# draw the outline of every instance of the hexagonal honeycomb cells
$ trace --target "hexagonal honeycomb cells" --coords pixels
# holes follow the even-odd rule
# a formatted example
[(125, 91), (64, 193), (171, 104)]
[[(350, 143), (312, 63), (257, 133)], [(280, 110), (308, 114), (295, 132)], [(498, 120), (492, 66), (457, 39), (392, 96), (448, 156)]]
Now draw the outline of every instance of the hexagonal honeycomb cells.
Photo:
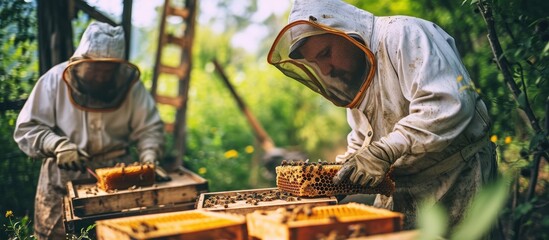
[(395, 189), (395, 184), (388, 173), (384, 181), (374, 188), (368, 187), (364, 187), (358, 184), (354, 184), (350, 180), (346, 180), (337, 185), (333, 183), (332, 179), (341, 168), (343, 164), (323, 162), (315, 163), (310, 163), (303, 161), (284, 161), (281, 165), (276, 167), (277, 181), (277, 186), (280, 190), (291, 193), (292, 195), (304, 197), (331, 196), (339, 195), (364, 194), (382, 194), (389, 197)]
[[(268, 211), (263, 211), (259, 210), (247, 215), (248, 234), (256, 239), (286, 239), (290, 240), (329, 239), (345, 239), (399, 231), (402, 229), (402, 221), (404, 216), (400, 213), (356, 203), (350, 203), (346, 204), (325, 206), (319, 206), (313, 207), (305, 205), (289, 208), (280, 208), (276, 210)], [(340, 238), (326, 238), (320, 236), (337, 236)]]
[(97, 221), (97, 230), (99, 239), (152, 239), (177, 236), (193, 239), (218, 239), (223, 232), (233, 234), (233, 237), (240, 236), (235, 239), (245, 239), (246, 235), (245, 231), (246, 221), (244, 217), (239, 215), (224, 213), (216, 213), (196, 210), (155, 214), (148, 215), (129, 217)]

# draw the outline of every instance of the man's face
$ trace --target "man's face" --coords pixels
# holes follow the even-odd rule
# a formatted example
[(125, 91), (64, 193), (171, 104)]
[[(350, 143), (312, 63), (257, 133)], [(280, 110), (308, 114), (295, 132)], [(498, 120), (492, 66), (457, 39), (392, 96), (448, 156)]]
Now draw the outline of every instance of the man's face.
[(76, 68), (76, 76), (81, 80), (79, 81), (88, 93), (94, 93), (108, 90), (114, 87), (115, 80), (114, 80), (116, 69), (119, 65), (111, 63), (95, 62), (91, 62), (89, 63), (84, 63)]
[(333, 34), (322, 34), (308, 37), (304, 45), (299, 48), (301, 55), (308, 61), (317, 65), (323, 75), (331, 77), (330, 81), (325, 82), (327, 90), (336, 98), (342, 101), (351, 102), (359, 91), (364, 79), (364, 74), (367, 67), (364, 51), (347, 39), (341, 36)]

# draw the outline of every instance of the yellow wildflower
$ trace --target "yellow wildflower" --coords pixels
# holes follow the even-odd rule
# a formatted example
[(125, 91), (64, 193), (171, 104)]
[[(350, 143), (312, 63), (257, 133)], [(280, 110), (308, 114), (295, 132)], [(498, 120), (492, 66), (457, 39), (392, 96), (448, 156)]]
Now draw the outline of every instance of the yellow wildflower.
[(230, 158), (237, 158), (238, 156), (238, 151), (237, 151), (233, 149), (231, 150), (230, 150), (224, 153), (225, 158), (229, 159)]
[(512, 140), (513, 139), (509, 136), (507, 136), (506, 138), (505, 136), (504, 143), (506, 144), (510, 144)]
[(458, 83), (462, 81), (463, 80), (463, 76), (461, 75), (459, 75), (456, 80), (457, 80)]
[(205, 174), (207, 171), (208, 170), (204, 167), (200, 167), (198, 170), (198, 173), (201, 175)]
[(499, 138), (495, 135), (492, 135), (490, 139), (490, 141), (496, 143), (498, 139)]
[(12, 210), (8, 210), (5, 215), (6, 218), (12, 217), (13, 215), (13, 214)]
[(253, 153), (254, 151), (254, 147), (250, 145), (249, 145), (245, 147), (245, 152), (249, 154)]

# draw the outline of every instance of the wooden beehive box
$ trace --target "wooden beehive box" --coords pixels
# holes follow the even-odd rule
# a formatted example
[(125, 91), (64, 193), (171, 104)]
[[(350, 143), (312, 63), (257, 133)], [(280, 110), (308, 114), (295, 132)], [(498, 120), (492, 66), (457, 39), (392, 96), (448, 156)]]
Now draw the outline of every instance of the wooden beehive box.
[(154, 214), (143, 216), (138, 216), (98, 221), (97, 222), (97, 238), (106, 240), (115, 239), (119, 240), (134, 239), (235, 239), (247, 239), (247, 235), (246, 220), (244, 216), (234, 214), (224, 213), (209, 212), (201, 210), (191, 210), (178, 212)]
[(261, 189), (256, 189), (233, 191), (216, 192), (202, 193), (199, 198), (196, 208), (211, 211), (220, 211), (241, 214), (245, 214), (250, 213), (256, 210), (270, 210), (282, 207), (291, 207), (305, 204), (307, 205), (318, 206), (333, 205), (337, 204), (337, 199), (334, 197), (318, 197), (314, 198), (300, 197), (296, 197), (280, 191), (278, 188), (263, 188)]
[(260, 239), (302, 240), (315, 239), (329, 239), (344, 239), (400, 231), (402, 227), (403, 214), (398, 213), (383, 209), (380, 209), (357, 203), (350, 203), (348, 204), (325, 206), (321, 206), (310, 208), (279, 209), (271, 211), (256, 211), (247, 215), (247, 219), (248, 233), (251, 238)]
[(196, 201), (200, 194), (208, 191), (208, 185), (207, 181), (198, 175), (186, 169), (181, 169), (176, 172), (170, 173), (171, 181), (158, 183), (151, 186), (123, 190), (111, 191), (107, 192), (97, 188), (95, 179), (87, 179), (71, 181), (67, 185), (68, 193), (64, 200), (64, 221), (67, 233), (79, 233), (81, 228), (85, 228), (98, 220), (129, 216), (141, 215), (154, 213), (194, 209)]

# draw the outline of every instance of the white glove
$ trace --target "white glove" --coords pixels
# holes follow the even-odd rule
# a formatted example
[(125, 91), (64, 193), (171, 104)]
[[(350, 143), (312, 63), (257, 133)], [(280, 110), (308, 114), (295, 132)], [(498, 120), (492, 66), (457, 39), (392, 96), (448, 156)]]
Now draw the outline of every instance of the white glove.
[(88, 159), (88, 156), (85, 152), (78, 150), (77, 146), (73, 143), (66, 137), (60, 137), (52, 132), (48, 131), (42, 134), (43, 136), (41, 139), (42, 143), (41, 148), (41, 152), (46, 156), (55, 157), (56, 159), (57, 166), (61, 169), (77, 171), (77, 170), (84, 171), (85, 169), (85, 163)]
[(158, 157), (156, 151), (153, 149), (144, 149), (140, 154), (140, 162), (143, 163), (156, 164), (157, 159)]
[(55, 150), (56, 160), (57, 165), (60, 169), (76, 171), (85, 171), (85, 164), (88, 159), (86, 154), (78, 150), (77, 146), (73, 143), (66, 139), (58, 144)]
[(381, 183), (384, 180), (391, 163), (390, 164), (388, 154), (375, 142), (370, 145), (358, 151), (347, 158), (341, 169), (335, 174), (333, 181), (336, 185), (347, 179), (356, 184), (369, 187), (375, 187)]

